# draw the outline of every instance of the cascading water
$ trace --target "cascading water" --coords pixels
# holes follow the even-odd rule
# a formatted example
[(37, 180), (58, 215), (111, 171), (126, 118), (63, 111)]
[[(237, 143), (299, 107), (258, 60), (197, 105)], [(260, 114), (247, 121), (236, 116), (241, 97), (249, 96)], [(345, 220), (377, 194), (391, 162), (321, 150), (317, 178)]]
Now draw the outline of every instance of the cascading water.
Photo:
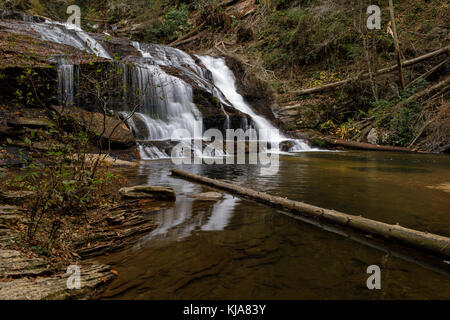
[(247, 105), (243, 98), (237, 91), (234, 74), (227, 66), (224, 59), (207, 56), (198, 56), (207, 69), (211, 71), (214, 83), (221, 91), (234, 107), (240, 111), (249, 115), (252, 119), (259, 131), (259, 139), (264, 141), (277, 142), (281, 142), (289, 139), (275, 132), (279, 131), (267, 120), (261, 116), (256, 114), (251, 107)]
[[(142, 62), (130, 68), (130, 77), (129, 82), (132, 88), (140, 92), (137, 96), (139, 107), (135, 116), (145, 124), (145, 128), (138, 128), (136, 123), (131, 125), (141, 131), (142, 140), (155, 140), (178, 139), (182, 137), (172, 135), (176, 129), (186, 129), (194, 136), (194, 126), (202, 121), (201, 115), (193, 102), (193, 95), (192, 88), (179, 78), (166, 74), (159, 66), (148, 64)], [(137, 122), (131, 118), (129, 122)], [(142, 132), (143, 129), (148, 132)]]
[(30, 23), (31, 26), (36, 32), (40, 34), (41, 38), (45, 40), (78, 48), (78, 49), (89, 52), (103, 58), (112, 59), (108, 52), (103, 47), (101, 44), (81, 29), (75, 25), (56, 22), (47, 20), (45, 23)]
[[(202, 86), (206, 88), (206, 83), (196, 73), (200, 69), (189, 55), (179, 50), (158, 46), (152, 46), (144, 48), (138, 43), (132, 43), (141, 53), (143, 58), (139, 60), (127, 71), (126, 86), (131, 86), (135, 92), (140, 92), (136, 98), (139, 106), (136, 113), (128, 120), (128, 124), (141, 140), (152, 141), (174, 139), (183, 139), (182, 135), (176, 135), (177, 129), (183, 129), (188, 131), (193, 138), (200, 138), (201, 133), (196, 132), (195, 127), (201, 128), (203, 119), (193, 100), (193, 90), (191, 86), (181, 79), (167, 73), (162, 67), (183, 68), (184, 74), (187, 74)], [(167, 153), (158, 153), (156, 148), (152, 146), (141, 146), (141, 157), (153, 159), (167, 157)]]
[[(190, 132), (191, 136), (196, 139), (201, 139), (202, 132), (196, 132), (195, 126), (201, 127), (202, 115), (193, 101), (193, 85), (206, 91), (218, 99), (220, 107), (225, 116), (224, 129), (231, 129), (231, 120), (223, 106), (234, 108), (251, 117), (251, 125), (245, 115), (242, 119), (242, 128), (246, 130), (253, 125), (259, 132), (259, 140), (271, 143), (271, 149), (278, 149), (279, 143), (283, 141), (289, 140), (292, 146), (291, 151), (304, 151), (311, 150), (304, 142), (290, 139), (281, 134), (268, 120), (254, 112), (237, 91), (233, 72), (227, 66), (224, 59), (205, 56), (193, 57), (180, 50), (160, 45), (141, 44), (134, 41), (133, 45), (142, 54), (142, 58), (138, 58), (131, 67), (124, 64), (124, 87), (132, 90), (126, 90), (124, 100), (139, 107), (134, 116), (128, 119), (127, 123), (138, 139), (151, 141), (177, 139), (183, 138), (173, 134), (178, 129), (184, 129)], [(50, 21), (44, 23), (28, 22), (32, 29), (38, 33), (42, 39), (62, 44), (69, 45), (107, 59), (111, 59), (110, 55), (101, 44), (88, 34), (76, 26)], [(69, 61), (60, 59), (57, 63), (58, 72), (59, 98), (68, 104), (74, 104), (74, 65)], [(169, 157), (166, 152), (148, 144), (143, 144), (138, 146), (143, 159), (165, 158)], [(128, 118), (129, 107), (128, 111), (122, 109), (122, 117)], [(130, 92), (139, 92), (138, 97), (129, 96)], [(202, 155), (202, 150), (192, 150), (196, 154)], [(174, 76), (171, 71), (182, 75), (182, 77)], [(215, 151), (213, 155), (218, 156)]]
[[(108, 52), (104, 49), (102, 45), (81, 29), (72, 24), (66, 24), (47, 20), (43, 23), (33, 23), (30, 21), (31, 28), (39, 34), (43, 40), (71, 46), (107, 59), (112, 59)], [(56, 60), (58, 76), (58, 99), (61, 104), (74, 105), (74, 64), (67, 59), (58, 57)]]
[(74, 101), (74, 66), (71, 62), (64, 59), (59, 59), (57, 64), (58, 80), (58, 100), (61, 104), (66, 105), (73, 105)]
[[(228, 67), (223, 58), (217, 58), (209, 56), (198, 56), (198, 57), (209, 71), (211, 71), (214, 83), (217, 86), (232, 105), (234, 107), (240, 111), (249, 115), (256, 126), (259, 136), (258, 135), (259, 140), (270, 142), (272, 150), (279, 150), (279, 142), (290, 140), (292, 145), (291, 150), (296, 152), (303, 151), (308, 151), (312, 149), (304, 142), (290, 139), (279, 133), (279, 131), (265, 118), (255, 113), (251, 107), (247, 104), (242, 96), (238, 92), (236, 87), (234, 74)], [(245, 118), (243, 125), (245, 125), (244, 129), (248, 128), (247, 120)]]

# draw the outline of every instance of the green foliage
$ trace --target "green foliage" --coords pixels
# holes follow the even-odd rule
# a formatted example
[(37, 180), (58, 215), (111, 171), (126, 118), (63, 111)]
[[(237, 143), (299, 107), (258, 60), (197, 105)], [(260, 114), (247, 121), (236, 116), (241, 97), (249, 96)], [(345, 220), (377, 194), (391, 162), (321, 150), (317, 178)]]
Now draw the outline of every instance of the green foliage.
[(320, 127), (320, 131), (324, 133), (330, 133), (336, 129), (336, 126), (332, 120), (327, 120), (327, 121), (321, 124)]
[(420, 104), (416, 102), (411, 103), (407, 104), (399, 111), (394, 114), (390, 121), (389, 126), (392, 133), (389, 137), (388, 142), (390, 144), (400, 146), (405, 146), (410, 143), (413, 138), (413, 124), (416, 117), (421, 108)]
[[(86, 209), (98, 203), (106, 188), (114, 182), (115, 176), (102, 171), (95, 175), (95, 160), (88, 161), (87, 154), (89, 146), (87, 133), (81, 130), (75, 134), (68, 135), (58, 129), (56, 122), (52, 122), (49, 131), (41, 132), (39, 136), (32, 131), (30, 135), (25, 137), (24, 141), (36, 155), (27, 163), (27, 167), (15, 175), (12, 180), (7, 182), (8, 187), (32, 192), (25, 203), (27, 224), (25, 241), (39, 249), (40, 253), (48, 252), (59, 245), (58, 239), (66, 217), (76, 217), (81, 218)], [(47, 151), (42, 151), (34, 148), (34, 143), (43, 142), (47, 143)]]
[(44, 97), (44, 91), (43, 89), (45, 85), (38, 73), (30, 66), (25, 66), (22, 73), (17, 76), (17, 81), (18, 87), (15, 92), (15, 101), (18, 105), (27, 106), (34, 106), (38, 101)]
[(145, 41), (155, 42), (162, 41), (160, 40), (173, 41), (178, 37), (188, 28), (187, 20), (189, 12), (188, 11), (187, 6), (183, 4), (176, 8), (170, 7), (163, 17), (159, 19), (151, 25), (145, 37)]
[(335, 58), (343, 56), (346, 59), (354, 59), (360, 53), (350, 45), (356, 40), (355, 36), (350, 33), (348, 29), (352, 22), (350, 17), (346, 11), (337, 11), (325, 16), (315, 15), (302, 7), (298, 7), (285, 10), (276, 10), (268, 17), (259, 37), (261, 42), (260, 48), (262, 52), (265, 65), (271, 69), (279, 68), (284, 69), (292, 65), (302, 65), (320, 62), (326, 58), (332, 56)]
[(428, 82), (424, 79), (420, 80), (413, 86), (408, 87), (405, 91), (401, 92), (399, 97), (394, 98), (388, 101), (383, 99), (371, 102), (371, 108), (368, 112), (368, 117), (374, 117), (376, 126), (386, 128), (390, 133), (387, 143), (399, 146), (405, 146), (409, 144), (413, 138), (414, 134), (414, 124), (421, 109), (421, 104), (415, 101), (404, 103), (404, 101), (420, 90), (427, 86)]

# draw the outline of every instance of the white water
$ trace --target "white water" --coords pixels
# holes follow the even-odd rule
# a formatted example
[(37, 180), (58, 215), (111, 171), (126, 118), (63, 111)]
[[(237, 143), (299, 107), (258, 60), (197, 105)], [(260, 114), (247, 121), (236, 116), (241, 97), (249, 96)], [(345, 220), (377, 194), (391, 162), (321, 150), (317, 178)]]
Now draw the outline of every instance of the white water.
[(231, 104), (238, 110), (251, 116), (260, 134), (259, 139), (264, 141), (279, 142), (289, 139), (279, 134), (277, 129), (267, 120), (261, 116), (256, 114), (251, 107), (247, 105), (243, 98), (237, 91), (234, 74), (227, 66), (224, 59), (207, 56), (198, 56), (207, 69), (211, 71), (215, 85), (219, 88)]
[(63, 59), (58, 62), (57, 70), (58, 74), (58, 99), (61, 104), (66, 105), (73, 105), (74, 99), (74, 65), (69, 61)]
[[(282, 134), (266, 119), (254, 111), (237, 91), (234, 74), (228, 67), (223, 59), (205, 56), (197, 56), (206, 68), (200, 67), (191, 56), (181, 50), (159, 45), (140, 44), (136, 42), (132, 44), (141, 52), (143, 58), (123, 74), (125, 87), (131, 86), (134, 92), (139, 91), (138, 101), (126, 96), (126, 100), (139, 105), (139, 110), (127, 123), (140, 140), (163, 140), (184, 138), (172, 134), (178, 129), (186, 129), (193, 138), (200, 139), (194, 127), (201, 127), (202, 116), (193, 101), (193, 87), (185, 81), (164, 71), (163, 67), (168, 67), (178, 70), (197, 85), (219, 99), (223, 113), (226, 115), (225, 128), (231, 128), (230, 119), (223, 106), (230, 106), (250, 116), (253, 124), (259, 132), (259, 140), (271, 142), (271, 151), (277, 152), (280, 141), (290, 140), (293, 146), (291, 151), (296, 152), (313, 150), (303, 141), (289, 139)], [(75, 25), (47, 21), (43, 23), (30, 23), (31, 27), (45, 40), (72, 46), (79, 49), (107, 59), (112, 58), (100, 43)], [(58, 63), (58, 73), (60, 100), (72, 104), (74, 100), (74, 66), (66, 61)], [(154, 147), (139, 147), (142, 159), (166, 158), (168, 155)], [(243, 118), (242, 123), (244, 129), (250, 128), (247, 118)], [(197, 154), (202, 150), (195, 150)]]
[(147, 146), (138, 145), (138, 150), (140, 154), (142, 160), (166, 159), (170, 158), (171, 157), (164, 152), (160, 150), (155, 146), (151, 146), (145, 147)]
[(103, 58), (112, 59), (108, 52), (103, 47), (101, 44), (77, 26), (72, 24), (62, 23), (47, 20), (45, 23), (33, 23), (29, 25), (45, 40), (78, 48), (78, 49), (89, 52)]
[(217, 58), (209, 56), (197, 56), (212, 74), (214, 83), (221, 91), (230, 103), (238, 110), (251, 116), (259, 135), (259, 140), (271, 142), (271, 150), (278, 150), (278, 146), (280, 142), (288, 140), (292, 142), (293, 146), (291, 150), (297, 152), (311, 150), (311, 149), (305, 142), (290, 139), (279, 133), (279, 130), (272, 125), (268, 120), (254, 112), (252, 108), (247, 104), (242, 96), (238, 93), (233, 72), (228, 67), (223, 58)]
[[(139, 106), (138, 111), (130, 120), (128, 125), (135, 128), (135, 132), (139, 132), (141, 140), (154, 140), (179, 139), (183, 137), (173, 133), (178, 129), (186, 129), (194, 138), (196, 134), (194, 129), (196, 125), (201, 128), (202, 118), (201, 114), (193, 102), (193, 92), (192, 87), (182, 80), (174, 76), (167, 74), (153, 59), (150, 61), (140, 61), (130, 69), (130, 78), (124, 80), (130, 83), (135, 92), (138, 89), (137, 102)], [(150, 58), (151, 56), (149, 52), (142, 50), (135, 42), (135, 45), (141, 52), (144, 58)], [(165, 57), (171, 57), (175, 61), (179, 60), (172, 55), (165, 53)], [(137, 120), (145, 125), (137, 126), (136, 123)]]

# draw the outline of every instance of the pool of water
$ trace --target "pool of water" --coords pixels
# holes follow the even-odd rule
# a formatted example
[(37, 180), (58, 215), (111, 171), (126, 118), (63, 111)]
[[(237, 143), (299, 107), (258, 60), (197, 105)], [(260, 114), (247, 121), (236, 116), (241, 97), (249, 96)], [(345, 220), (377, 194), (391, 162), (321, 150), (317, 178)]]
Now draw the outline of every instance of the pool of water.
[[(178, 199), (173, 207), (155, 214), (159, 227), (150, 233), (139, 238), (133, 247), (102, 258), (102, 262), (110, 263), (120, 274), (98, 298), (110, 299), (418, 299), (426, 298), (450, 299), (450, 264), (425, 254), (361, 234), (301, 218), (225, 193), (224, 200), (217, 202), (203, 202), (192, 199), (193, 194), (212, 189), (171, 176), (169, 171), (173, 166), (170, 160), (144, 162), (141, 167), (123, 170), (131, 185), (144, 183), (174, 187)], [(294, 156), (282, 156), (277, 174), (265, 174), (264, 168), (256, 165), (184, 165), (181, 169), (205, 176), (234, 182), (233, 183), (327, 208), (424, 231), (450, 236), (450, 194), (435, 186), (450, 182), (450, 157), (438, 155), (362, 152), (335, 152), (331, 153), (300, 153)], [(368, 265), (378, 265), (381, 269), (381, 290), (367, 290)]]

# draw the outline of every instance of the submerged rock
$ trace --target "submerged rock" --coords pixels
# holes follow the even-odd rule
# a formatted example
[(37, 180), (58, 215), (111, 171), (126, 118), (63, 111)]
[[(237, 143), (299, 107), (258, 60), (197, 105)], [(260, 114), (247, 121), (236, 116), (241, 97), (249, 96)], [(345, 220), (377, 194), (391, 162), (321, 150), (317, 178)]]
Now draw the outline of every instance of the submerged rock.
[(200, 193), (193, 196), (196, 200), (207, 201), (217, 201), (223, 199), (223, 194), (216, 192), (206, 192), (204, 193)]
[(164, 187), (144, 185), (139, 185), (141, 186), (126, 187), (119, 190), (120, 195), (125, 198), (138, 199), (149, 199), (149, 198), (157, 200), (166, 201), (176, 201), (176, 195), (173, 189), (168, 187)]

